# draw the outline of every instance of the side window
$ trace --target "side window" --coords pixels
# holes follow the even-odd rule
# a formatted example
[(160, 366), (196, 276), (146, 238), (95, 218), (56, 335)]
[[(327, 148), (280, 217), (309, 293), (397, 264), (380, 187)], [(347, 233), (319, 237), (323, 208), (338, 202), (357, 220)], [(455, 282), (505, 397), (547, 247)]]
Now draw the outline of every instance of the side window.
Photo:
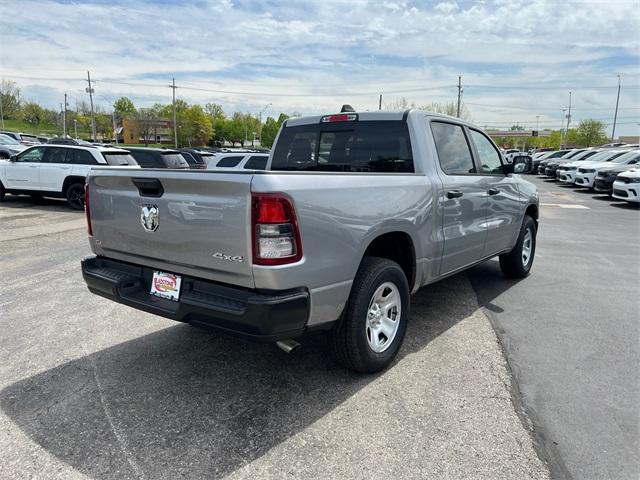
[(233, 156), (231, 157), (226, 157), (221, 159), (216, 165), (216, 167), (233, 167), (237, 166), (244, 157), (242, 156)]
[(36, 147), (30, 149), (19, 155), (16, 160), (18, 162), (25, 162), (38, 163), (42, 162), (42, 158), (44, 153), (45, 148), (41, 147)]
[(153, 156), (153, 155), (147, 152), (135, 151), (131, 151), (132, 154), (139, 165), (144, 168), (152, 168), (158, 166), (158, 162)]
[(62, 148), (58, 147), (49, 147), (45, 149), (42, 161), (43, 163), (52, 164), (64, 164), (68, 163), (66, 156), (67, 149)]
[(438, 122), (432, 122), (431, 126), (441, 167), (444, 172), (449, 175), (455, 175), (475, 173), (475, 169), (468, 143), (461, 126), (448, 123)]
[(244, 169), (265, 170), (268, 158), (267, 156), (251, 156), (247, 162), (244, 166)]
[(481, 172), (489, 174), (502, 174), (503, 172), (500, 155), (491, 142), (480, 131), (470, 130), (472, 139), (475, 145), (479, 157)]
[(81, 150), (75, 149), (73, 150), (69, 149), (69, 154), (73, 153), (73, 160), (71, 163), (79, 165), (96, 165), (97, 162), (91, 153), (85, 150)]

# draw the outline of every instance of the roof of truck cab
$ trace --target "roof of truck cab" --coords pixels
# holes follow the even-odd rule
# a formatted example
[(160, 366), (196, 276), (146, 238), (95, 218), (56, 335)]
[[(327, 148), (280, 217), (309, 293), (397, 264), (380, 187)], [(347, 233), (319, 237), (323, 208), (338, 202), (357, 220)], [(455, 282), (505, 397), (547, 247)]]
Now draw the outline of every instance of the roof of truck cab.
[(450, 120), (467, 126), (471, 126), (478, 128), (477, 126), (458, 118), (443, 114), (415, 109), (409, 109), (401, 111), (387, 111), (383, 110), (358, 112), (336, 112), (313, 116), (306, 117), (290, 118), (286, 120), (286, 127), (315, 124), (319, 124), (322, 118), (330, 115), (351, 114), (358, 114), (358, 121), (399, 121), (411, 116), (433, 117), (433, 118)]

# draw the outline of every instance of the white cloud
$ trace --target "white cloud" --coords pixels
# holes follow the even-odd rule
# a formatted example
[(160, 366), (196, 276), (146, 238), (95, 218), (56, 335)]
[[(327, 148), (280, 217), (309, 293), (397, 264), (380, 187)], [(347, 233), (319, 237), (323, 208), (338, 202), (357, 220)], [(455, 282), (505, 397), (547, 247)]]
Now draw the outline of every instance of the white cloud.
[[(229, 0), (180, 4), (164, 3), (160, 6), (144, 0), (134, 0), (124, 3), (59, 3), (48, 0), (21, 0), (4, 6), (13, 15), (0, 18), (0, 64), (3, 76), (66, 78), (71, 80), (19, 80), (24, 92), (37, 98), (45, 98), (41, 86), (83, 97), (85, 71), (91, 69), (99, 94), (111, 97), (126, 94), (140, 103), (170, 100), (170, 91), (166, 86), (174, 75), (179, 84), (229, 91), (311, 95), (306, 97), (281, 97), (241, 96), (181, 89), (178, 94), (192, 101), (220, 101), (228, 109), (259, 110), (270, 101), (276, 109), (314, 113), (349, 101), (367, 109), (377, 107), (377, 94), (366, 97), (338, 93), (385, 92), (448, 84), (445, 90), (385, 94), (385, 99), (403, 95), (418, 104), (455, 99), (457, 75), (462, 74), (464, 84), (517, 86), (550, 83), (564, 87), (557, 90), (534, 90), (465, 88), (463, 98), (471, 104), (531, 106), (533, 111), (472, 107), (474, 118), (479, 121), (505, 121), (536, 118), (557, 120), (570, 88), (574, 88), (576, 105), (611, 106), (615, 89), (580, 90), (585, 86), (615, 85), (616, 73), (622, 73), (626, 83), (638, 83), (638, 62), (640, 13), (633, 2), (598, 3), (574, 2), (513, 1), (462, 3), (441, 2), (432, 7), (417, 1), (317, 0), (285, 3), (268, 11), (242, 9)], [(639, 93), (625, 89), (622, 98), (627, 106), (640, 106)], [(132, 83), (158, 84), (157, 88), (106, 83), (110, 78)], [(605, 66), (618, 61), (615, 72)]]

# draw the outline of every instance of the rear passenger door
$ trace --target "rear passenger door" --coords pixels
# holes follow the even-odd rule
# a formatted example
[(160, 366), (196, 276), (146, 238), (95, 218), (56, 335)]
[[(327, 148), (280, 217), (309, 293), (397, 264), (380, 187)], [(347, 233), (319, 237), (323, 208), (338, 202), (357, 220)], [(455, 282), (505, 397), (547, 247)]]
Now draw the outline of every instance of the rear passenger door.
[(47, 147), (43, 159), (40, 171), (40, 183), (43, 190), (60, 192), (65, 178), (71, 173), (71, 160), (69, 153), (74, 153), (71, 149), (60, 147)]
[(436, 146), (438, 161), (436, 165), (443, 187), (438, 196), (438, 211), (442, 221), (443, 250), (440, 268), (441, 275), (453, 272), (482, 259), (487, 232), (485, 212), (486, 208), (486, 192), (485, 179), (477, 174), (469, 141), (463, 126), (445, 121), (431, 121), (430, 126)]
[(478, 174), (482, 176), (487, 200), (486, 220), (487, 234), (483, 257), (487, 257), (512, 248), (521, 224), (521, 208), (518, 188), (516, 178), (509, 174), (505, 174), (499, 151), (485, 134), (479, 130), (469, 129), (470, 136), (477, 164)]

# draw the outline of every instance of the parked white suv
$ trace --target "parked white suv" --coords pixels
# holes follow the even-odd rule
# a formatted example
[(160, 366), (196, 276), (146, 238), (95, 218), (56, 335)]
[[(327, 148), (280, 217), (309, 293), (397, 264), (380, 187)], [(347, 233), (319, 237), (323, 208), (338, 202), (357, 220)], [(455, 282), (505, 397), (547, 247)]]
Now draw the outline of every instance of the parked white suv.
[(114, 148), (46, 144), (31, 147), (7, 160), (0, 161), (0, 201), (4, 200), (6, 193), (66, 198), (70, 206), (75, 209), (84, 209), (84, 185), (86, 176), (93, 166), (119, 166), (138, 167), (137, 163), (128, 151)]
[(640, 170), (633, 170), (618, 174), (613, 184), (613, 190), (612, 194), (613, 198), (628, 201), (626, 202), (640, 203)]

